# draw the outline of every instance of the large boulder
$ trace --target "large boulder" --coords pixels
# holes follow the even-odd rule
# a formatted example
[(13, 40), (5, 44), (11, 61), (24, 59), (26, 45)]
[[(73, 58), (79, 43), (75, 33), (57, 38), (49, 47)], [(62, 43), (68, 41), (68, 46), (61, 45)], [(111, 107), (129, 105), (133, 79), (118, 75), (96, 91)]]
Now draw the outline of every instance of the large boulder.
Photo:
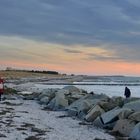
[(67, 90), (63, 90), (63, 91), (62, 93), (62, 89), (61, 91), (57, 91), (59, 92), (57, 93), (55, 98), (56, 100), (56, 105), (58, 105), (59, 107), (59, 105), (63, 107), (67, 107), (68, 105), (68, 100), (65, 99), (65, 94), (68, 94), (68, 91)]
[(114, 128), (115, 124), (115, 122), (107, 124), (103, 124), (102, 118), (99, 116), (93, 121), (93, 125), (99, 128), (112, 130)]
[[(67, 86), (62, 89), (56, 91), (58, 92), (55, 91), (52, 96), (51, 95), (50, 91), (47, 95), (45, 93), (45, 96), (49, 97), (51, 97), (49, 96), (54, 97), (50, 99), (52, 99), (48, 105), (49, 108), (50, 106), (50, 108), (55, 110), (60, 109), (64, 108), (62, 109), (64, 109), (69, 105), (76, 101), (78, 99), (82, 97), (83, 97), (84, 94), (79, 91), (81, 90), (76, 87), (72, 86)], [(43, 96), (42, 94), (41, 98)], [(79, 107), (78, 105), (77, 109)]]
[(55, 109), (59, 109), (64, 108), (68, 106), (68, 101), (69, 100), (65, 99), (65, 95), (69, 93), (68, 92), (67, 90), (59, 90), (56, 94), (55, 99), (54, 97), (55, 101)]
[(42, 100), (41, 99), (47, 96), (50, 100), (54, 98), (55, 97), (55, 93), (59, 90), (57, 89), (44, 89), (38, 97), (38, 100)]
[(123, 108), (125, 109), (121, 108), (117, 107), (118, 108), (115, 108), (101, 115), (102, 120), (104, 124), (105, 124), (111, 123), (116, 121), (120, 118), (119, 117), (118, 118), (119, 114), (127, 110), (128, 109)]
[(68, 105), (68, 101), (65, 99), (60, 97), (56, 97), (52, 99), (47, 106), (47, 108), (54, 110), (65, 110), (65, 109)]
[(125, 104), (139, 100), (140, 100), (140, 98), (135, 97), (131, 97), (129, 98), (125, 98), (124, 100), (124, 104)]
[(78, 88), (74, 86), (66, 86), (62, 89), (67, 90), (70, 92), (68, 93), (81, 93), (79, 92), (83, 91)]
[[(65, 97), (64, 97), (65, 99), (68, 100), (68, 104), (70, 105), (71, 104), (75, 101), (77, 100), (83, 96), (78, 96), (80, 92), (72, 93), (70, 91), (72, 91), (73, 90), (67, 89), (66, 87), (58, 91), (56, 94), (56, 95), (59, 95), (59, 94), (62, 95), (63, 94)], [(68, 86), (70, 88), (69, 86)], [(72, 86), (73, 87), (73, 86)], [(74, 91), (74, 90), (73, 91)]]
[(50, 100), (49, 101), (49, 97), (46, 96), (46, 97), (40, 99), (39, 103), (42, 104), (46, 104), (47, 105), (48, 104)]
[(67, 112), (70, 117), (77, 116), (78, 116), (78, 112), (77, 109), (73, 108), (72, 109), (68, 109)]
[(133, 110), (137, 112), (138, 110), (140, 113), (140, 100), (136, 100), (138, 101), (133, 101), (124, 105), (123, 108), (128, 108)]
[(99, 101), (109, 101), (110, 99), (107, 95), (103, 94), (98, 95), (100, 94), (92, 94), (94, 95), (88, 94), (87, 98), (92, 99), (97, 99)]
[(87, 95), (82, 97), (82, 98), (79, 99), (74, 102), (67, 108), (68, 112), (71, 112), (69, 113), (73, 112), (74, 109), (74, 113), (77, 109), (77, 113), (68, 114), (71, 116), (73, 114), (80, 114), (78, 113), (86, 115), (89, 110), (95, 105), (96, 105), (100, 102), (102, 101), (106, 101), (110, 98), (108, 96), (101, 94), (102, 95), (98, 95), (94, 94), (96, 95), (87, 94)]
[(140, 112), (136, 112), (132, 114), (128, 117), (128, 119), (138, 122), (140, 122)]
[[(24, 92), (19, 92), (20, 95), (17, 97), (20, 97), (24, 99), (25, 100), (35, 100), (39, 98), (37, 97), (41, 94), (39, 93), (34, 93), (26, 91), (22, 91)], [(11, 95), (13, 96), (7, 95), (9, 96), (5, 95), (4, 96), (5, 98), (9, 100), (9, 99), (13, 100), (16, 96), (15, 96)]]
[(68, 100), (69, 105), (75, 101), (86, 95), (85, 91), (84, 93), (83, 90), (80, 89), (74, 86), (67, 86), (62, 89), (63, 90), (67, 90), (68, 92), (69, 93), (64, 95), (66, 95), (66, 99)]
[(55, 97), (51, 100), (47, 106), (49, 108), (53, 110), (62, 110), (60, 109), (64, 110), (68, 105), (68, 101), (65, 97), (65, 94), (68, 94), (68, 91), (63, 89), (62, 90), (58, 90), (55, 94)]
[(72, 98), (79, 99), (85, 95), (81, 93), (72, 93), (70, 97)]
[(122, 107), (124, 104), (124, 98), (120, 97), (112, 97), (111, 101), (117, 105), (117, 106)]
[(99, 128), (103, 128), (104, 126), (104, 125), (100, 116), (99, 116), (93, 121), (93, 125)]
[(56, 110), (55, 106), (56, 100), (54, 97), (47, 105), (46, 108), (53, 110)]
[(105, 113), (106, 112), (113, 109), (114, 108), (118, 106), (119, 105), (115, 102), (111, 100), (109, 101), (101, 101), (97, 104), (100, 106), (104, 109)]
[(81, 98), (81, 99), (78, 100), (74, 102), (69, 106), (68, 105), (67, 111), (68, 109), (68, 113), (72, 113), (72, 114), (71, 114), (68, 115), (72, 116), (73, 113), (71, 112), (73, 112), (74, 109), (74, 112), (78, 112), (73, 114), (77, 115), (80, 114), (83, 112), (85, 115), (87, 113), (94, 103), (93, 103), (89, 100)]
[(85, 94), (80, 92), (72, 92), (74, 93), (70, 93), (67, 97), (67, 98), (71, 98), (77, 100), (84, 96), (85, 96)]
[(127, 119), (122, 119), (124, 120), (118, 120), (116, 124), (113, 129), (114, 132), (119, 132), (119, 134), (120, 134), (127, 137), (128, 135), (129, 137), (129, 135), (135, 126), (135, 122), (133, 121), (131, 121)]
[(78, 110), (83, 112), (86, 113), (88, 112), (92, 105), (93, 104), (89, 101), (91, 100), (83, 100), (82, 104), (79, 106)]
[(67, 96), (65, 97), (68, 101), (69, 106), (70, 105), (74, 102), (80, 98), (76, 98), (71, 96)]
[(83, 97), (85, 96), (85, 94), (80, 92), (75, 92), (71, 93), (67, 95), (66, 94), (66, 98), (68, 101), (69, 105), (76, 101), (77, 100), (78, 100)]
[(56, 96), (60, 96), (58, 95), (65, 97), (67, 94), (68, 96), (70, 92), (68, 90), (64, 89), (61, 89), (56, 92)]
[(94, 121), (95, 119), (103, 113), (104, 113), (104, 110), (98, 105), (93, 106), (90, 110), (89, 110), (87, 115), (85, 117), (86, 120), (90, 122)]
[(119, 119), (128, 119), (129, 116), (133, 113), (135, 112), (130, 109), (127, 109), (123, 111), (118, 115)]
[(138, 123), (134, 128), (130, 134), (130, 138), (134, 139), (135, 140), (140, 140), (140, 123)]

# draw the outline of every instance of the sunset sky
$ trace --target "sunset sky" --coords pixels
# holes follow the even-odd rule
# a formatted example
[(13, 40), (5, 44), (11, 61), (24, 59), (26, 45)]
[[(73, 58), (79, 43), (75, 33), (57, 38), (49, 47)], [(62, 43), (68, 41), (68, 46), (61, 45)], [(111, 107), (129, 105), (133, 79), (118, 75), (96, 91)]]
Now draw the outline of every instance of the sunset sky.
[(76, 74), (101, 75), (136, 75), (140, 76), (140, 0), (0, 0), (0, 70), (9, 67), (24, 69), (49, 70), (55, 70), (61, 73)]

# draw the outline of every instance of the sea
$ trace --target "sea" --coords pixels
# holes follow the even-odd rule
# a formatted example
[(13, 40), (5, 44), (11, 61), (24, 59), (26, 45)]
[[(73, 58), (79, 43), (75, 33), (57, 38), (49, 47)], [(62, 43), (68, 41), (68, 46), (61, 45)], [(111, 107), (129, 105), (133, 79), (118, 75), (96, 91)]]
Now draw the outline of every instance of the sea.
[(92, 77), (91, 76), (87, 77), (81, 81), (74, 82), (70, 84), (64, 83), (60, 83), (54, 84), (56, 83), (46, 84), (36, 84), (36, 86), (43, 89), (46, 88), (62, 88), (69, 85), (73, 85), (81, 89), (83, 89), (87, 91), (87, 92), (91, 92), (92, 91), (97, 94), (105, 94), (111, 97), (116, 96), (124, 96), (124, 91), (126, 86), (127, 87), (130, 89), (131, 93), (131, 97), (140, 97), (140, 77), (136, 77), (120, 76), (96, 76)]

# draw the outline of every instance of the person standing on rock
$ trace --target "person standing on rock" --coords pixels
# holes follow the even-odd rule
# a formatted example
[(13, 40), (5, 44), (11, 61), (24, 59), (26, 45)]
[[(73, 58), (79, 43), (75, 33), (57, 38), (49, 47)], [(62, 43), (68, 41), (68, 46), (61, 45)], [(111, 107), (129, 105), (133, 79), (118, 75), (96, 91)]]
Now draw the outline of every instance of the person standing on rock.
[(127, 87), (125, 87), (125, 90), (124, 94), (126, 98), (129, 98), (131, 96), (131, 92), (129, 88)]
[(1, 102), (1, 97), (4, 92), (4, 81), (1, 77), (0, 80), (0, 100)]

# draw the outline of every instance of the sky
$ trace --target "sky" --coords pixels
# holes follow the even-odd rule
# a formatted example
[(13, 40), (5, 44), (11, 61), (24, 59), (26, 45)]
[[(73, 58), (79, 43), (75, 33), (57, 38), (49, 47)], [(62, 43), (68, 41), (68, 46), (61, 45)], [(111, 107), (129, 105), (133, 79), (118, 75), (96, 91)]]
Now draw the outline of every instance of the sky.
[(76, 74), (101, 75), (140, 75), (140, 0), (0, 0), (0, 70), (9, 67), (24, 69), (47, 70), (54, 70), (61, 73)]

